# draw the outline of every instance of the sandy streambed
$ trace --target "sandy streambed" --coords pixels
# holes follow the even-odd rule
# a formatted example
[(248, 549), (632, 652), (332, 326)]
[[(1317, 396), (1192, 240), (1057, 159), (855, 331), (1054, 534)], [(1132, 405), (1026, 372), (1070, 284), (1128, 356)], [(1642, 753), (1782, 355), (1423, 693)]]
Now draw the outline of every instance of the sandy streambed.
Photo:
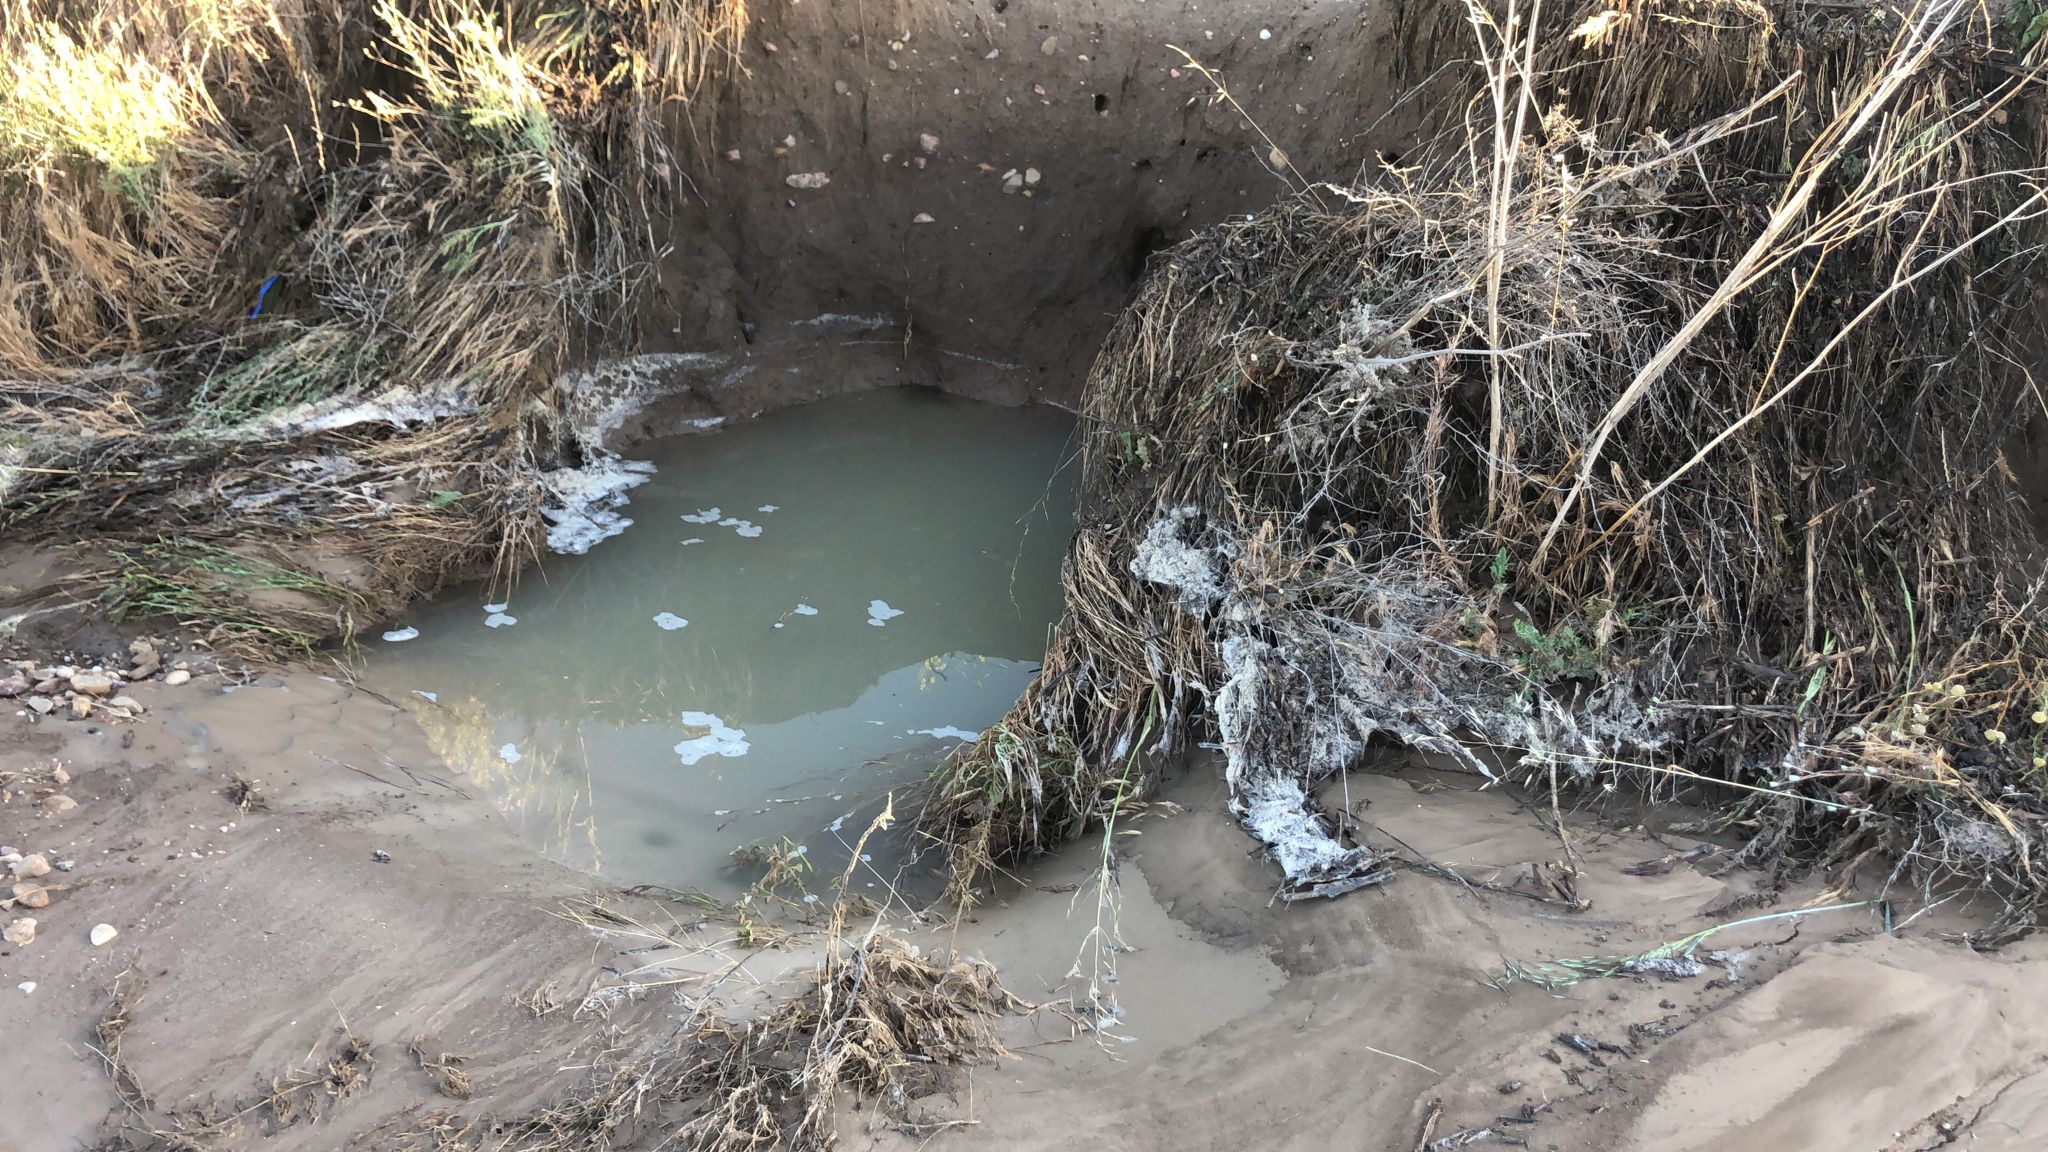
[[(1525, 893), (1498, 894), (1415, 873), (1332, 903), (1273, 904), (1269, 874), (1222, 812), (1219, 786), (1197, 770), (1123, 836), (1113, 907), (1100, 908), (1092, 844), (1043, 862), (967, 921), (917, 930), (920, 943), (989, 957), (1017, 995), (1049, 1007), (1004, 1025), (1015, 1058), (976, 1068), (914, 1110), (930, 1124), (908, 1137), (866, 1110), (841, 1115), (846, 1147), (907, 1147), (935, 1143), (959, 1147), (1414, 1149), (1420, 1134), (1562, 1148), (1825, 1148), (2034, 1147), (2048, 1116), (2048, 1042), (2032, 1024), (2048, 1006), (2035, 940), (1986, 956), (1939, 939), (1970, 912), (1945, 907), (1889, 937), (1862, 911), (1766, 922), (1716, 935), (1709, 947), (1749, 953), (1740, 970), (1669, 982), (1644, 977), (1491, 988), (1504, 962), (1634, 953), (1726, 920), (1790, 909), (1817, 893), (1791, 892), (1765, 907), (1746, 873), (1714, 877), (1715, 857), (1626, 872), (1696, 843), (1575, 820), (1578, 913), (1557, 904), (1559, 841), (1504, 797), (1414, 770), (1350, 777), (1348, 802), (1369, 841), (1402, 844), (1463, 876)], [(594, 891), (594, 881), (535, 856), (468, 782), (435, 759), (408, 712), (348, 685), (300, 672), (224, 688), (219, 677), (133, 690), (150, 711), (132, 725), (0, 716), (0, 844), (70, 861), (29, 945), (0, 948), (0, 1044), (10, 1061), (0, 1092), (0, 1150), (33, 1152), (139, 1135), (103, 1059), (102, 1023), (117, 984), (133, 992), (119, 1051), (157, 1116), (212, 1117), (210, 1147), (385, 1147), (423, 1111), (515, 1115), (578, 1085), (608, 1045), (658, 1044), (685, 1010), (664, 985), (636, 996), (607, 989), (677, 978), (701, 1001), (742, 1013), (786, 991), (813, 959), (806, 948), (740, 948), (729, 927), (648, 903), (618, 902), (672, 926), (679, 947), (651, 959), (645, 937), (602, 935), (554, 914)], [(298, 1091), (318, 1117), (285, 1124), (258, 1103), (272, 1086), (335, 1060), (344, 1028), (367, 1041), (373, 1061), (343, 1095), (315, 1082)], [(1124, 1015), (1100, 1037), (1075, 1033), (1073, 1001), (1092, 971)], [(457, 1054), (472, 1096), (458, 1101), (407, 1049), (419, 1038), (431, 1064)], [(61, 764), (77, 808), (53, 815), (37, 798)], [(710, 989), (689, 979), (747, 963)], [(87, 932), (101, 922), (121, 935), (95, 948)], [(257, 783), (256, 804), (241, 808), (237, 779)]]

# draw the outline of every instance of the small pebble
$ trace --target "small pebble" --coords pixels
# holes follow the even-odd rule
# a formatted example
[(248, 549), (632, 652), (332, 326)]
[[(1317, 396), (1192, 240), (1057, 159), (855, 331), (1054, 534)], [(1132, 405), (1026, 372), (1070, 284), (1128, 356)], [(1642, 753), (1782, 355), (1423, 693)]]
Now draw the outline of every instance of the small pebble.
[(36, 981), (24, 981), (17, 985), (18, 989), (25, 994), (33, 993), (37, 987)]
[(118, 930), (106, 923), (101, 923), (94, 926), (90, 931), (89, 938), (92, 945), (96, 947), (104, 945), (118, 936)]
[(380, 863), (388, 863), (392, 861), (392, 855), (387, 851), (379, 849), (373, 851), (372, 856), (374, 861)]
[(18, 946), (26, 946), (34, 941), (37, 922), (34, 918), (24, 917), (10, 922), (4, 930), (0, 930), (0, 939), (11, 945)]
[(191, 674), (188, 670), (176, 669), (166, 675), (163, 682), (169, 686), (176, 686), (184, 684), (191, 680)]

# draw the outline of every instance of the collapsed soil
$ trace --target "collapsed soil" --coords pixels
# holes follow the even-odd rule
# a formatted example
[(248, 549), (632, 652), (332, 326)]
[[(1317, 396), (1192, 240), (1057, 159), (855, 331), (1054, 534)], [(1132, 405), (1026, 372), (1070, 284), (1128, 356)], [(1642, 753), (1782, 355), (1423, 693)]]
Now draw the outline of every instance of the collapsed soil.
[[(1537, 1147), (1677, 1150), (1741, 1144), (1818, 1149), (2023, 1148), (2048, 1118), (2048, 1043), (2027, 1023), (2048, 1008), (2038, 939), (1982, 955), (1940, 939), (1974, 909), (1943, 907), (1887, 937), (1867, 911), (1775, 921), (1716, 935), (1706, 947), (1750, 952), (1739, 978), (1590, 980), (1563, 988), (1490, 987), (1505, 962), (1635, 953), (1731, 919), (1842, 897), (1792, 890), (1769, 906), (1749, 873), (1714, 876), (1716, 856), (1671, 862), (1698, 842), (1580, 814), (1567, 820), (1581, 862), (1575, 913), (1555, 901), (1560, 845), (1533, 814), (1468, 777), (1407, 769), (1354, 772), (1329, 799), (1357, 814), (1364, 836), (1521, 894), (1492, 893), (1416, 873), (1335, 902), (1272, 903), (1273, 876), (1225, 815), (1214, 768), (1195, 767), (1123, 839), (1114, 994), (1125, 1015), (1119, 1027), (1076, 1035), (1072, 970), (1089, 968), (1088, 931), (1098, 923), (1092, 850), (1069, 851), (1029, 870), (968, 922), (923, 929), (920, 943), (985, 956), (1038, 1012), (1004, 1026), (1015, 1059), (963, 1071), (951, 1093), (916, 1102), (907, 1136), (872, 1110), (842, 1112), (844, 1147), (1072, 1147), (1077, 1140), (1121, 1148), (1353, 1147), (1408, 1152), (1432, 1114), (1434, 1140), (1487, 1126)], [(696, 1000), (743, 1013), (792, 991), (814, 956), (803, 943), (754, 953), (743, 975), (704, 989), (702, 975), (741, 955), (730, 926), (684, 914), (676, 960), (550, 914), (604, 887), (531, 855), (471, 785), (435, 760), (407, 711), (335, 680), (298, 672), (229, 686), (219, 677), (132, 689), (152, 710), (134, 725), (0, 717), (0, 771), (21, 777), (64, 765), (77, 809), (48, 816), (24, 793), (0, 808), (0, 842), (74, 861), (30, 945), (0, 949), (0, 1026), (11, 1064), (0, 1094), (4, 1152), (88, 1145), (132, 1129), (95, 1033), (120, 986), (135, 991), (120, 1054), (159, 1114), (246, 1115), (208, 1140), (207, 1148), (389, 1147), (425, 1111), (514, 1116), (575, 1089), (602, 1055), (659, 1045)], [(279, 1125), (261, 1099), (332, 1058), (344, 1029), (369, 1042), (367, 1080), (335, 1099), (322, 1082), (303, 1089), (319, 1118)], [(419, 1036), (430, 1056), (458, 1054), (474, 1095), (457, 1101), (406, 1050)], [(657, 960), (638, 980), (684, 979), (685, 1003), (660, 986), (637, 998), (599, 991)], [(260, 806), (244, 812), (227, 793), (237, 779), (258, 781)], [(611, 906), (656, 918), (661, 909), (611, 895)], [(87, 931), (104, 921), (121, 935), (95, 949)], [(1613, 1047), (1576, 1051), (1562, 1033)], [(534, 1016), (540, 990), (561, 1009)]]

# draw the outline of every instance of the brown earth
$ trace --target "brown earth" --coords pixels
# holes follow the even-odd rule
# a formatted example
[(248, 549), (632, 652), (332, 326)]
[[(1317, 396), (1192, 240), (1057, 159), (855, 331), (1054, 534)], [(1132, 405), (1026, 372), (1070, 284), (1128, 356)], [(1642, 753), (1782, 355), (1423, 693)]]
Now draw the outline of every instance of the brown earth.
[[(703, 122), (673, 133), (692, 176), (672, 202), (668, 258), (661, 263), (642, 314), (644, 352), (698, 354), (661, 371), (684, 396), (627, 425), (619, 438), (674, 431), (707, 414), (734, 417), (847, 389), (895, 384), (926, 385), (998, 402), (1074, 403), (1095, 351), (1152, 253), (1232, 214), (1253, 212), (1311, 180), (1347, 179), (1414, 146), (1429, 99), (1410, 91), (1426, 77), (1411, 61), (1450, 58), (1465, 46), (1461, 11), (1327, 0), (1194, 3), (1183, 0), (989, 0), (899, 3), (779, 3), (758, 5), (745, 49), (746, 70)], [(1203, 98), (1213, 88), (1186, 65), (1175, 44), (1218, 72), (1243, 111)], [(824, 172), (831, 182), (813, 191), (788, 187), (787, 176)], [(1037, 171), (1038, 183), (1004, 193), (1005, 173)]]
[[(1522, 894), (1488, 893), (1415, 872), (1333, 903), (1275, 904), (1271, 877), (1225, 814), (1213, 771), (1192, 770), (1124, 837), (1114, 908), (1101, 919), (1129, 948), (1108, 955), (1124, 1020), (1101, 1037), (1075, 1030), (1071, 970), (1093, 968), (1095, 854), (1090, 844), (1044, 862), (968, 922), (922, 931), (921, 942), (987, 956), (1040, 1012), (1007, 1026), (1014, 1058), (973, 1069), (915, 1111), (927, 1126), (908, 1138), (865, 1109), (841, 1114), (846, 1147), (1361, 1148), (1408, 1152), (1440, 1100), (1435, 1140), (1486, 1126), (1539, 1148), (2033, 1148), (2048, 1114), (2048, 1039), (2033, 1024), (2048, 1007), (2037, 939), (1985, 956), (1940, 938), (1976, 911), (1949, 905), (1886, 937), (1867, 908), (1734, 928), (1702, 946), (1750, 951), (1740, 977), (1596, 979), (1564, 987), (1490, 986), (1504, 962), (1636, 953), (1726, 920), (1793, 909), (1816, 893), (1788, 892), (1774, 906), (1731, 911), (1757, 882), (1742, 872), (1713, 876), (1720, 854), (1640, 877), (1622, 869), (1693, 847), (1694, 840), (1572, 816), (1583, 912), (1533, 899), (1532, 866), (1555, 878), (1560, 845), (1532, 813), (1467, 778), (1409, 770), (1355, 773), (1343, 786), (1368, 838)], [(803, 946), (753, 955), (743, 974), (708, 985), (741, 950), (728, 925), (689, 918), (675, 930), (688, 952), (643, 953), (644, 936), (599, 934), (555, 914), (596, 891), (595, 882), (532, 856), (486, 802), (435, 760), (407, 712), (368, 692), (310, 673), (133, 690), (152, 710), (133, 725), (0, 715), (0, 842), (73, 862), (29, 945), (0, 947), (0, 1152), (44, 1152), (199, 1115), (219, 1122), (205, 1148), (386, 1146), (428, 1110), (511, 1116), (574, 1088), (603, 1051), (660, 1044), (689, 1009), (671, 990), (740, 1012), (789, 990), (813, 958)], [(121, 1104), (97, 1032), (118, 987), (136, 989), (120, 1053), (153, 1106), (141, 1116)], [(337, 1100), (317, 1078), (347, 1028), (370, 1044), (368, 1080)], [(450, 1100), (406, 1050), (413, 1040), (464, 1058), (474, 1098)], [(259, 1102), (274, 1083), (319, 1114), (286, 1126)], [(547, 986), (564, 1008), (539, 1017), (514, 1001)], [(237, 779), (258, 781), (259, 804), (245, 813), (227, 793)], [(55, 786), (79, 807), (48, 816), (38, 792)], [(1615, 1047), (1582, 1054), (1557, 1040), (1563, 1032)], [(86, 938), (98, 922), (121, 934), (97, 949)], [(611, 896), (613, 906), (664, 920), (662, 911)], [(626, 982), (684, 981), (622, 994)]]

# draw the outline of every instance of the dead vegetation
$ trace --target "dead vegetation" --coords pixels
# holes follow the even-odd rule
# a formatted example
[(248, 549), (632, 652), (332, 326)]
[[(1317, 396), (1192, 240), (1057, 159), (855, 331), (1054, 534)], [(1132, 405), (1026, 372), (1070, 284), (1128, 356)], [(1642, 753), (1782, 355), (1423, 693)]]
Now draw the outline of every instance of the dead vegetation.
[(217, 1102), (183, 1108), (164, 1108), (142, 1085), (124, 1054), (124, 1043), (144, 991), (142, 978), (131, 969), (117, 977), (108, 1008), (95, 1028), (95, 1046), (125, 1111), (109, 1122), (114, 1134), (98, 1147), (108, 1152), (130, 1152), (137, 1149), (196, 1152), (251, 1134), (259, 1137), (320, 1118), (331, 1106), (366, 1088), (376, 1064), (369, 1043), (342, 1023), (331, 1051), (325, 1058), (309, 1057), (306, 1064), (293, 1066), (245, 1098), (224, 1104)]
[[(117, 608), (203, 622), (246, 647), (274, 651), (349, 632), (464, 569), (516, 567), (575, 503), (549, 487), (549, 469), (592, 464), (563, 421), (553, 386), (576, 350), (631, 340), (631, 303), (651, 257), (651, 196), (676, 175), (660, 127), (717, 70), (736, 65), (744, 0), (348, 0), (328, 5), (296, 0), (5, 0), (0, 47), (0, 225), (12, 241), (0, 260), (0, 520), (14, 538), (110, 540), (121, 553), (103, 578)], [(193, 576), (192, 552), (278, 567), (296, 581), (285, 596)]]
[(2038, 153), (2040, 56), (2016, 54), (2011, 28), (1956, 0), (1892, 7), (1671, 0), (1645, 6), (1472, 4), (1477, 83), (1438, 145), (1349, 187), (1315, 186), (1268, 212), (1210, 230), (1158, 259), (1098, 357), (1084, 396), (1084, 506), (1064, 574), (1067, 608), (1040, 676), (1014, 711), (938, 777), (924, 826), (952, 852), (955, 894), (968, 899), (991, 863), (1056, 844), (1143, 792), (1161, 759), (1194, 738), (1221, 742), (1238, 816), (1283, 868), (1286, 895), (1330, 895), (1385, 877), (1379, 854), (1336, 837), (1308, 795), (1379, 737), (1445, 753), (1504, 783), (1550, 791), (1709, 788), (1756, 865), (1805, 860), (1886, 883), (1984, 884), (2008, 900), (1990, 937), (2025, 927), (2045, 890), (2048, 638), (2038, 630), (2038, 548), (2007, 450), (2048, 407), (2029, 371), (2027, 290), (2047, 205)]
[[(921, 1119), (920, 1101), (949, 1089), (959, 1069), (1009, 1056), (996, 1031), (1002, 1017), (1031, 1008), (1004, 988), (987, 961), (926, 952), (889, 927), (889, 912), (858, 896), (835, 900), (817, 938), (749, 927), (740, 909), (687, 893), (661, 892), (668, 902), (719, 921), (690, 924), (594, 898), (559, 913), (604, 938), (636, 944), (617, 953), (648, 958), (630, 969), (605, 968), (581, 996), (561, 996), (551, 982), (513, 999), (536, 1020), (563, 1009), (594, 1020), (603, 1044), (575, 1085), (531, 1113), (506, 1116), (475, 1108), (404, 1108), (374, 1124), (355, 1124), (349, 1146), (398, 1152), (596, 1152), (617, 1147), (673, 1147), (713, 1152), (768, 1149), (823, 1150), (836, 1145), (839, 1106), (854, 1098), (880, 1123), (916, 1134), (972, 1121)], [(123, 1104), (106, 1152), (205, 1152), (320, 1118), (365, 1086), (375, 1064), (370, 1044), (343, 1024), (329, 1056), (286, 1071), (240, 1102), (175, 1112), (158, 1106), (122, 1053), (141, 998), (141, 981), (131, 970), (118, 979), (96, 1034), (97, 1050)], [(745, 960), (770, 947), (817, 947), (819, 960), (805, 979), (758, 1010), (736, 1008), (721, 995), (728, 981), (750, 979)], [(445, 1051), (434, 1037), (418, 1034), (406, 1048), (414, 1064), (438, 1095), (466, 1103), (479, 1091), (466, 1056)], [(653, 1015), (658, 1030), (636, 1033), (613, 1021), (618, 1004), (654, 996), (672, 1001), (675, 1011)], [(859, 844), (894, 821), (893, 808), (885, 808)], [(861, 863), (856, 859), (831, 887), (842, 894)]]

